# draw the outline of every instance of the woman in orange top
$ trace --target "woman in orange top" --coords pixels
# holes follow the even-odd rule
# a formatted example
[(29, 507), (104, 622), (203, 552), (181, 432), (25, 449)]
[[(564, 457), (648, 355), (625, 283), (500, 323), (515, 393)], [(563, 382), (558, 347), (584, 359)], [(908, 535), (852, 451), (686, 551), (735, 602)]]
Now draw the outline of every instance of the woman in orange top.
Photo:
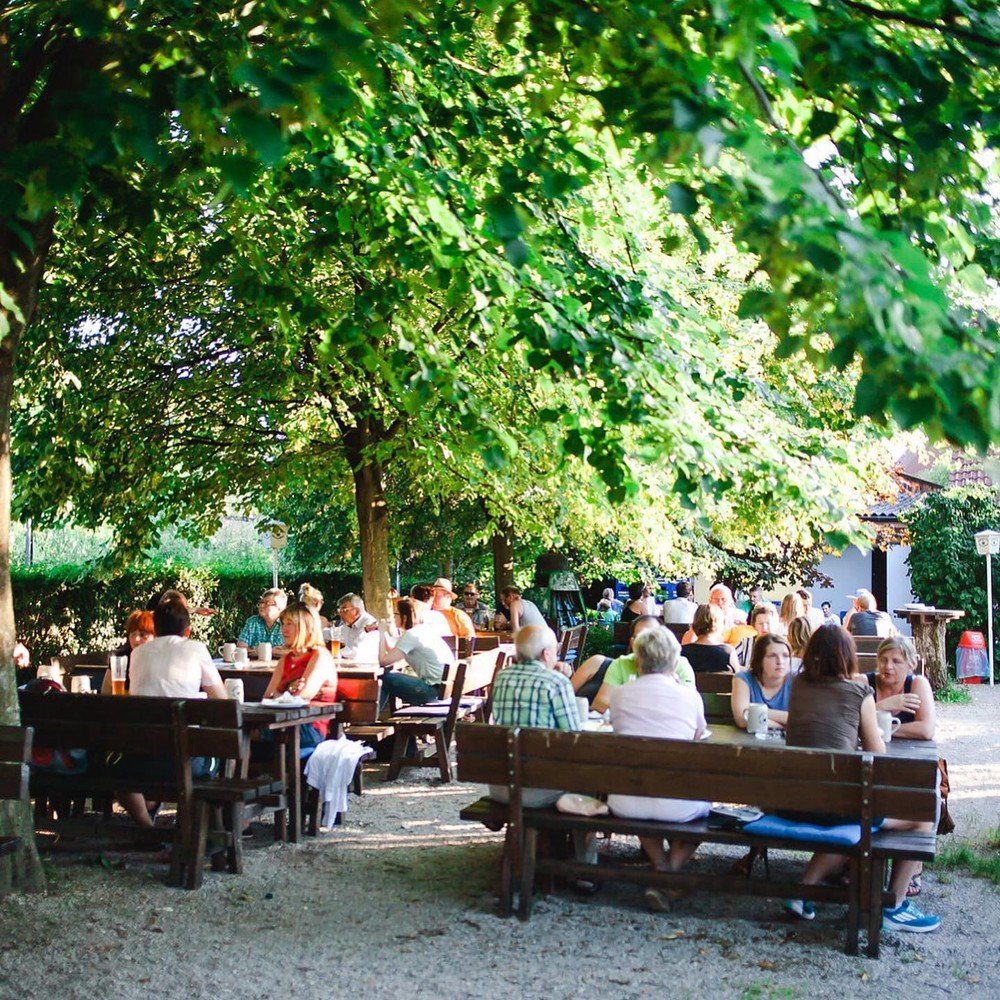
[[(296, 602), (285, 608), (280, 617), (283, 639), (287, 650), (276, 666), (264, 695), (265, 699), (274, 697), (286, 691), (307, 701), (336, 701), (337, 685), (337, 674), (332, 656), (325, 646), (316, 614), (304, 603)], [(330, 722), (322, 721), (302, 728), (302, 747), (309, 747), (324, 738)], [(310, 727), (315, 730), (316, 739), (311, 743), (307, 731)]]

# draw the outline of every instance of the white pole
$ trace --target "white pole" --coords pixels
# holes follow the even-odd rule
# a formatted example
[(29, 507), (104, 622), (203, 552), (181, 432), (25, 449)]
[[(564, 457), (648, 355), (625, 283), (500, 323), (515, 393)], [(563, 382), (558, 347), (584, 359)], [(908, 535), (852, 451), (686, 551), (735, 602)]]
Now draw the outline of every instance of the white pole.
[(272, 549), (272, 587), (277, 590), (278, 584), (278, 549)]
[(991, 564), (991, 553), (987, 551), (987, 613), (988, 641), (990, 685), (994, 686), (994, 652), (993, 627), (992, 571)]

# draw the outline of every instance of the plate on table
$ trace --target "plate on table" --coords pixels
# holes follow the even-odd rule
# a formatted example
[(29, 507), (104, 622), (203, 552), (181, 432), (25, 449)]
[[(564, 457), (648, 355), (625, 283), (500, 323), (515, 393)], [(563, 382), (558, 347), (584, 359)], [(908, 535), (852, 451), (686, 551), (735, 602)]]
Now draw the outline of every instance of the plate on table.
[(276, 698), (261, 700), (260, 704), (266, 707), (283, 708), (295, 708), (304, 707), (309, 704), (305, 699), (289, 695), (288, 696), (287, 692)]

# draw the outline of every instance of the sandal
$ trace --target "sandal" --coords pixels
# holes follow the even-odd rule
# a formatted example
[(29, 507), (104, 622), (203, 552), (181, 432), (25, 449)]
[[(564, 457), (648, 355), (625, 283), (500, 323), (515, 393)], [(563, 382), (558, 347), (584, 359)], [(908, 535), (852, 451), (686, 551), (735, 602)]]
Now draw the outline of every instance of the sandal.
[(920, 894), (922, 887), (922, 876), (918, 873), (911, 877), (906, 893), (906, 898), (912, 898), (917, 896)]

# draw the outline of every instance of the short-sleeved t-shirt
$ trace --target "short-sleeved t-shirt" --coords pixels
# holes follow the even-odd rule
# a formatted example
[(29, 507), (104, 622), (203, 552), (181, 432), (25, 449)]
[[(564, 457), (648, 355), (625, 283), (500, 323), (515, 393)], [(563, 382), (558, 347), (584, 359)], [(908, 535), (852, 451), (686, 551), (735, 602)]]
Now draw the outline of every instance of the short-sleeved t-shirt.
[(736, 678), (746, 684), (750, 690), (750, 703), (765, 704), (771, 709), (778, 711), (788, 711), (790, 698), (792, 675), (787, 676), (785, 682), (775, 695), (770, 698), (766, 697), (762, 688), (751, 672), (748, 670), (737, 673)]
[[(636, 662), (634, 653), (628, 653), (614, 660), (605, 673), (604, 682), (611, 686), (619, 686), (640, 675)], [(683, 656), (679, 659), (675, 674), (678, 681), (682, 685), (694, 687), (694, 670)]]
[(175, 635), (155, 637), (133, 650), (129, 670), (131, 695), (162, 697), (189, 698), (197, 697), (202, 689), (215, 685), (222, 686), (221, 676), (213, 663), (208, 648), (204, 643)]
[(421, 623), (404, 632), (399, 638), (395, 647), (405, 655), (408, 665), (419, 678), (430, 684), (440, 684), (443, 678), (445, 664), (453, 663), (455, 658), (450, 648), (443, 640), (433, 623)]

